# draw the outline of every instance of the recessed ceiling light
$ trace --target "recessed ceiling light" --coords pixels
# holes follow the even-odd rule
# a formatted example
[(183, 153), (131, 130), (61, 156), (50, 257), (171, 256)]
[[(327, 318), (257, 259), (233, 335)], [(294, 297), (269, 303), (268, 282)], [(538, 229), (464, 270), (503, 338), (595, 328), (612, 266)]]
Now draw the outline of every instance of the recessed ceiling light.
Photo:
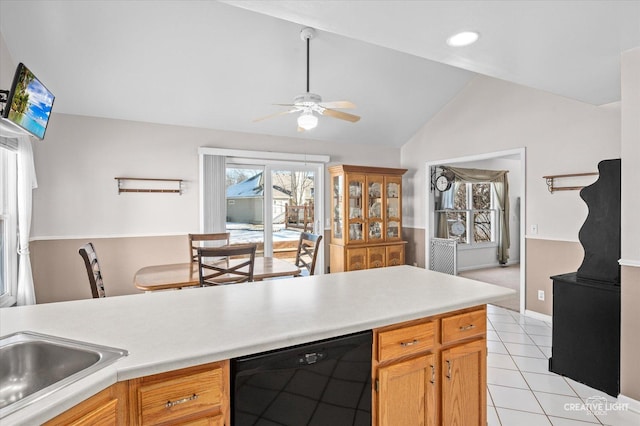
[(469, 31), (466, 31), (455, 34), (447, 39), (447, 44), (453, 47), (459, 47), (466, 46), (472, 44), (478, 40), (479, 36), (478, 32)]

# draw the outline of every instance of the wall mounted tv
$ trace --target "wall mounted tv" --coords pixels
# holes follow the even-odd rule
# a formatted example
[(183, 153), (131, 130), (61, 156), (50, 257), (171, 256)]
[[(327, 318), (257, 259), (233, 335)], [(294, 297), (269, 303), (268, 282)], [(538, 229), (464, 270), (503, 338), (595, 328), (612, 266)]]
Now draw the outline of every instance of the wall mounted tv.
[(25, 130), (39, 139), (43, 139), (49, 121), (50, 115), (55, 97), (35, 76), (22, 62), (17, 67), (14, 78), (3, 113), (3, 117)]

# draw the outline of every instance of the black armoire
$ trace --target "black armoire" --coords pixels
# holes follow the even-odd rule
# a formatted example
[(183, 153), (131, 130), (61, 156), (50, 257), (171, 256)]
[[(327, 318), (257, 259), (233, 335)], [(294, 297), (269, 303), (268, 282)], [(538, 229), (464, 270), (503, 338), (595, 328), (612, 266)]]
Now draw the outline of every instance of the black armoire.
[(614, 396), (618, 396), (620, 363), (620, 267), (618, 262), (621, 254), (621, 159), (601, 161), (598, 165), (599, 177), (595, 183), (582, 189), (580, 195), (589, 208), (588, 216), (579, 233), (579, 238), (584, 250), (584, 259), (577, 272), (553, 276), (553, 313), (552, 356), (549, 360), (549, 370)]

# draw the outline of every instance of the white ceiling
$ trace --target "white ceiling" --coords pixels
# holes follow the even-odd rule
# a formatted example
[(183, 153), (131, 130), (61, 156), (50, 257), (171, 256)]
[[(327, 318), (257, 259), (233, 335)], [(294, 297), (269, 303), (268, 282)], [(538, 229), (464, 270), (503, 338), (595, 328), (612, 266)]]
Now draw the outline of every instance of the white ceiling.
[[(0, 0), (0, 29), (14, 62), (24, 62), (56, 96), (54, 112), (332, 141), (401, 146), (479, 73), (597, 105), (620, 100), (620, 52), (640, 45), (640, 0), (616, 1), (338, 1), (119, 1), (113, 0), (73, 1), (46, 0), (28, 1)], [(311, 42), (311, 90), (327, 100), (351, 100), (358, 109), (347, 111), (363, 117), (355, 124), (322, 116), (316, 130), (298, 134), (294, 114), (255, 123), (251, 120), (285, 109), (272, 103), (288, 103), (305, 91), (306, 46), (298, 34), (304, 26), (316, 27), (318, 34)], [(480, 41), (469, 47), (451, 48), (444, 41), (454, 32), (471, 29), (480, 32)]]

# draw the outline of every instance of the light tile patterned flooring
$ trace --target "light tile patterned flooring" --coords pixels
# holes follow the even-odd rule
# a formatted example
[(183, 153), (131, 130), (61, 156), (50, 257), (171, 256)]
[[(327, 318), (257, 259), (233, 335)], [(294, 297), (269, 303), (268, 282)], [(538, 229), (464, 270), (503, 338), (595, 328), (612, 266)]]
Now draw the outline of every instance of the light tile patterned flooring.
[[(570, 379), (548, 371), (548, 359), (551, 355), (551, 341), (552, 329), (550, 323), (527, 317), (516, 312), (489, 304), (487, 324), (488, 356), (487, 363), (487, 418), (489, 426), (566, 426), (587, 425), (640, 426), (640, 414), (615, 408), (620, 408), (615, 398)], [(584, 408), (587, 402), (593, 402), (596, 398), (601, 402), (604, 397), (608, 404), (606, 409), (596, 413)]]

